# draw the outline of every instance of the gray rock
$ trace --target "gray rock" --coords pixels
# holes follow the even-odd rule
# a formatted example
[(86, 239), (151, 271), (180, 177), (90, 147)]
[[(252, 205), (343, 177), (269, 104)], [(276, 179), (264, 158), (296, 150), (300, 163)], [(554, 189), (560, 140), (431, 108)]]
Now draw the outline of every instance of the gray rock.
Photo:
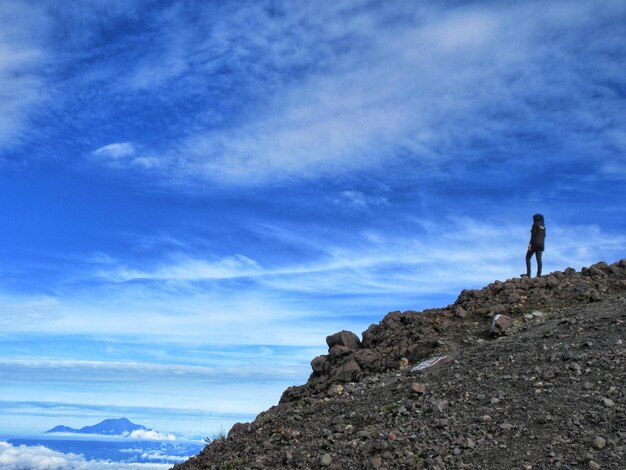
[(506, 315), (499, 314), (494, 316), (492, 320), (490, 331), (490, 335), (501, 335), (506, 333), (512, 327), (513, 321), (510, 316)]
[(457, 306), (455, 310), (455, 311), (454, 315), (459, 318), (465, 318), (467, 315), (467, 311), (460, 306)]
[(602, 401), (605, 407), (609, 408), (613, 408), (615, 405), (612, 399), (608, 398), (603, 398)]
[(334, 372), (331, 378), (331, 383), (332, 381), (343, 382), (349, 382), (356, 381), (360, 378), (361, 368), (355, 360), (350, 360), (338, 367)]
[(507, 303), (510, 304), (515, 304), (520, 302), (521, 301), (521, 297), (517, 292), (513, 292), (508, 296), (507, 301)]
[(507, 310), (507, 309), (504, 305), (500, 304), (495, 304), (497, 305), (493, 305), (490, 310), (494, 315), (500, 315), (504, 314)]
[(382, 362), (381, 355), (372, 349), (362, 349), (354, 352), (354, 358), (362, 369), (369, 370), (379, 370), (381, 366)]
[(314, 358), (311, 362), (311, 366), (314, 372), (319, 373), (323, 372), (324, 369), (328, 361), (327, 357), (323, 355)]
[(413, 382), (411, 386), (411, 391), (416, 394), (423, 395), (426, 391), (426, 385), (425, 383)]
[(603, 437), (599, 436), (596, 436), (593, 443), (595, 448), (599, 449), (603, 449), (606, 445), (606, 441)]
[(434, 409), (440, 412), (443, 412), (448, 407), (449, 403), (447, 400), (445, 400), (433, 399), (431, 402)]
[(334, 345), (334, 346), (330, 348), (329, 353), (330, 356), (337, 358), (345, 356), (351, 354), (353, 350), (350, 348), (346, 346), (338, 345)]
[(543, 372), (543, 379), (546, 380), (551, 380), (555, 378), (556, 376), (556, 374), (554, 370), (553, 369), (549, 369)]
[(357, 350), (361, 348), (361, 342), (357, 336), (357, 335), (352, 332), (345, 330), (341, 331), (327, 337), (326, 340), (329, 350), (333, 348), (334, 345), (343, 346), (352, 350)]
[(377, 345), (379, 341), (381, 335), (384, 331), (384, 328), (380, 325), (376, 324), (372, 324), (364, 331), (362, 335), (363, 339), (362, 346), (365, 348), (371, 348)]

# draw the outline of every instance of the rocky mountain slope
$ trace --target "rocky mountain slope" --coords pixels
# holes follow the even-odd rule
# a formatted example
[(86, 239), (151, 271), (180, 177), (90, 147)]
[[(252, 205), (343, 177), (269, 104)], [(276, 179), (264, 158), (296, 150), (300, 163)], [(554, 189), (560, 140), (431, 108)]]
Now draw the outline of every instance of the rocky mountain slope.
[(279, 404), (260, 414), (252, 423), (237, 423), (224, 439), (214, 441), (196, 456), (173, 468), (177, 470), (218, 469), (322, 469), (407, 469), (411, 468), (456, 469), (626, 469), (626, 259), (609, 265), (602, 262), (576, 272), (571, 268), (539, 278), (518, 278), (491, 284), (480, 290), (464, 290), (453, 305), (438, 310), (390, 312), (379, 324), (370, 326), (360, 338), (347, 330), (328, 337), (329, 354), (312, 359), (312, 375), (306, 384), (285, 390)]

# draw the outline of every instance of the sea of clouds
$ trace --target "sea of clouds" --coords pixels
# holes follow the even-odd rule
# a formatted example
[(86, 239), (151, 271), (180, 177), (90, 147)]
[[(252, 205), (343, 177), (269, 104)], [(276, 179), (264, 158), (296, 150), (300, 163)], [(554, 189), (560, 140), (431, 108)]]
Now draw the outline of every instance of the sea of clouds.
[(169, 460), (173, 463), (124, 463), (106, 460), (87, 460), (82, 455), (58, 452), (43, 446), (27, 446), (23, 445), (15, 446), (7, 442), (0, 442), (0, 467), (4, 470), (111, 470), (164, 470), (170, 468), (172, 464), (183, 460), (178, 456), (167, 456), (157, 451), (152, 454), (143, 453), (142, 458), (149, 460)]

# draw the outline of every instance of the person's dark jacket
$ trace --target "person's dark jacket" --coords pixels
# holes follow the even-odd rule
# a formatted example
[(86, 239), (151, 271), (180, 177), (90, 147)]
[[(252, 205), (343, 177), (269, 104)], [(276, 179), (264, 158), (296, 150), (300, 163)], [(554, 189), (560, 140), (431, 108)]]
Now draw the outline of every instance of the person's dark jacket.
[(539, 214), (534, 214), (533, 219), (534, 223), (531, 229), (531, 238), (529, 243), (532, 250), (537, 251), (543, 251), (545, 242), (546, 232), (545, 224), (543, 215)]

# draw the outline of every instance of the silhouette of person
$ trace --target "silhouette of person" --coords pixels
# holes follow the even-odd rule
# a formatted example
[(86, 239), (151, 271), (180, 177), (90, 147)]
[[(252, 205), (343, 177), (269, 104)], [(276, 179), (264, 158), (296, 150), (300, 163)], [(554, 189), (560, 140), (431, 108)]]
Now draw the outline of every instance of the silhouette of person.
[(521, 276), (531, 277), (531, 259), (533, 255), (535, 255), (537, 264), (537, 276), (540, 277), (542, 272), (542, 254), (544, 250), (546, 231), (543, 214), (535, 214), (533, 217), (533, 224), (531, 228), (531, 236), (526, 256), (526, 274)]

